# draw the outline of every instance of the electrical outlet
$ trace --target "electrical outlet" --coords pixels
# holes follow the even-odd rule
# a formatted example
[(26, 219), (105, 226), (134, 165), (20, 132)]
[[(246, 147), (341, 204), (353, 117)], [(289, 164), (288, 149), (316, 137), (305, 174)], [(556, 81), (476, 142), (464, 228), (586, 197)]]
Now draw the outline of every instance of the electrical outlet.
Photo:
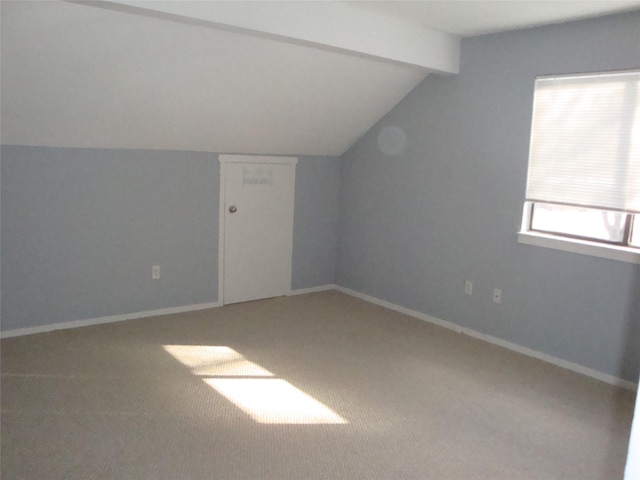
[(466, 295), (472, 295), (473, 287), (473, 282), (468, 280), (466, 280), (465, 284), (465, 288), (464, 290)]
[(497, 288), (496, 287), (493, 291), (493, 302), (497, 304), (500, 304), (502, 299), (502, 290)]
[(152, 267), (152, 279), (159, 279), (160, 277), (160, 267), (159, 265), (155, 265), (153, 266)]

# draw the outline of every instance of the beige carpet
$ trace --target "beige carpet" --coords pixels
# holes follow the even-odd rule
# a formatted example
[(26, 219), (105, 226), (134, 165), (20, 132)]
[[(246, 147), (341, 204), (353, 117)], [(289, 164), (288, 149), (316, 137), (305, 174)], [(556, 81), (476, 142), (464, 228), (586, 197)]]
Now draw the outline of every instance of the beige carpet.
[(195, 312), (5, 339), (1, 343), (2, 376), (1, 473), (3, 479), (453, 479), (597, 479), (622, 479), (635, 394), (597, 381), (431, 325), (336, 292), (323, 293), (266, 300)]

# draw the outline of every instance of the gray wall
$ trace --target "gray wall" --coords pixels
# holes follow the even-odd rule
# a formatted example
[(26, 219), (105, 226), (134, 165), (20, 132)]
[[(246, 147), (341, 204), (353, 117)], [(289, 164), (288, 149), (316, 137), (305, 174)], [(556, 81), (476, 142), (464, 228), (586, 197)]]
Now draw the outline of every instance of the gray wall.
[[(4, 330), (215, 301), (217, 293), (217, 270), (218, 164), (216, 155), (188, 152), (75, 149), (2, 146), (2, 152), (2, 326)], [(161, 279), (151, 281), (151, 267), (155, 264), (161, 265)]]
[[(1, 148), (2, 261), (2, 331), (64, 322), (217, 301), (219, 168), (216, 154), (189, 152), (51, 148), (6, 145)], [(294, 288), (304, 288), (334, 282), (339, 170), (338, 158), (303, 158), (299, 162), (297, 173), (293, 280)], [(161, 265), (161, 279), (151, 280), (151, 267), (155, 264)]]
[(339, 192), (340, 186), (340, 159), (336, 157), (299, 157), (296, 173), (292, 278), (292, 289), (299, 289), (333, 284), (335, 280)]
[[(520, 244), (517, 240), (525, 192), (533, 86), (536, 75), (638, 68), (640, 62), (640, 17), (637, 13), (535, 29), (466, 39), (462, 45), (461, 74), (448, 77), (430, 75), (343, 156), (337, 279), (338, 284), (511, 342), (635, 382), (638, 378), (640, 318), (640, 266)], [(385, 155), (378, 142), (385, 139), (385, 127), (397, 127), (407, 136), (402, 153)], [(492, 304), (491, 293), (496, 286), (503, 290), (502, 305)], [(466, 279), (474, 281), (473, 296), (463, 294)]]

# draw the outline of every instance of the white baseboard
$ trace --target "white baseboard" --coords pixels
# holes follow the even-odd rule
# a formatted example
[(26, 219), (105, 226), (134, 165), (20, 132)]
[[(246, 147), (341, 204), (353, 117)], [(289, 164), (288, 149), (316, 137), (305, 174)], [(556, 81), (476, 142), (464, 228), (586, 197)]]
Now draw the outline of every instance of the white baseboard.
[(56, 330), (74, 328), (95, 325), (117, 322), (127, 320), (156, 316), (174, 314), (218, 307), (219, 302), (207, 303), (176, 307), (125, 314), (101, 317), (89, 319), (64, 322), (40, 326), (16, 329), (0, 332), (0, 338), (6, 338), (48, 332)]
[(286, 295), (289, 296), (300, 295), (325, 291), (331, 290), (335, 290), (338, 288), (334, 283), (325, 285), (314, 287), (299, 289), (293, 289)]
[[(4, 331), (0, 331), (0, 338), (6, 338), (48, 332), (56, 330), (76, 328), (80, 327), (110, 323), (134, 319), (194, 311), (210, 308), (216, 308), (221, 306), (219, 302), (208, 303), (154, 310), (102, 317), (64, 322), (32, 327), (22, 328)], [(335, 289), (337, 285), (331, 284), (308, 288), (292, 290), (286, 294), (290, 296), (326, 291)]]
[(627, 380), (608, 374), (571, 362), (510, 342), (465, 327), (413, 310), (343, 287), (336, 285), (336, 290), (352, 296), (366, 301), (413, 317), (487, 342), (552, 364), (596, 379), (612, 385), (635, 391), (638, 389), (638, 385)]
[[(571, 362), (495, 337), (432, 316), (334, 284), (330, 284), (322, 286), (292, 290), (287, 294), (291, 296), (332, 290), (336, 290), (363, 300), (453, 331), (467, 335), (542, 361), (594, 378), (612, 385), (634, 391), (638, 390), (638, 385), (630, 381)], [(219, 307), (219, 302), (207, 303), (117, 315), (17, 329), (0, 332), (0, 338), (6, 338), (47, 332), (56, 330), (103, 324), (133, 319), (187, 312)]]

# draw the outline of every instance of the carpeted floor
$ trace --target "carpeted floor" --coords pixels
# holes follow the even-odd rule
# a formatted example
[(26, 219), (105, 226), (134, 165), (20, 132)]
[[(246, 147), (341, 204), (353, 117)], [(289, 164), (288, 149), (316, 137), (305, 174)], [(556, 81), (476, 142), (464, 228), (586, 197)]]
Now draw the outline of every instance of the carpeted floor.
[(168, 479), (175, 480), (200, 479), (544, 479), (622, 479), (635, 394), (580, 375), (384, 309), (334, 291), (226, 306), (221, 308), (6, 339), (1, 341), (2, 378), (1, 473), (2, 479)]

